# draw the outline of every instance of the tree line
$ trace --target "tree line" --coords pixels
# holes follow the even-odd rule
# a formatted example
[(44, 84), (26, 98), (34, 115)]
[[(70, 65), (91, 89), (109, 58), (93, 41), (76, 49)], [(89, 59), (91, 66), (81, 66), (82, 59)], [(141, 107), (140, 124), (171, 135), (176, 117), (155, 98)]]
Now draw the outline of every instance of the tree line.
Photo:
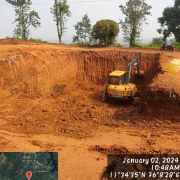
[[(150, 9), (153, 8), (144, 1), (146, 0), (129, 0), (124, 6), (120, 5), (119, 8), (121, 12), (125, 15), (125, 19), (123, 22), (121, 19), (117, 22), (108, 19), (97, 21), (95, 25), (91, 26), (91, 22), (86, 13), (82, 18), (82, 21), (76, 23), (74, 26), (77, 35), (73, 36), (73, 43), (85, 43), (92, 44), (109, 45), (111, 46), (117, 43), (116, 39), (118, 35), (120, 30), (119, 25), (123, 32), (123, 37), (125, 42), (128, 42), (130, 47), (140, 47), (141, 45), (139, 39), (142, 31), (142, 27), (143, 23), (148, 24), (147, 20), (147, 16), (151, 14)], [(180, 0), (175, 0), (173, 7), (168, 7), (164, 9), (162, 16), (158, 18), (158, 22), (161, 28), (156, 31), (164, 36), (161, 38), (153, 38), (151, 44), (160, 45), (167, 40), (167, 39), (172, 33), (175, 37), (175, 42), (180, 43)], [(15, 6), (15, 13), (16, 17), (13, 23), (17, 23), (14, 31), (13, 32), (13, 37), (21, 39), (28, 40), (30, 33), (29, 27), (31, 26), (37, 28), (41, 26), (39, 14), (33, 10), (31, 10), (30, 5), (33, 3), (29, 0), (28, 4), (21, 5), (19, 6)], [(58, 37), (60, 44), (62, 41), (62, 36), (65, 34), (67, 18), (71, 16), (71, 13), (67, 4), (67, 0), (54, 0), (54, 5), (50, 9), (51, 14), (53, 15), (53, 19), (56, 24)]]

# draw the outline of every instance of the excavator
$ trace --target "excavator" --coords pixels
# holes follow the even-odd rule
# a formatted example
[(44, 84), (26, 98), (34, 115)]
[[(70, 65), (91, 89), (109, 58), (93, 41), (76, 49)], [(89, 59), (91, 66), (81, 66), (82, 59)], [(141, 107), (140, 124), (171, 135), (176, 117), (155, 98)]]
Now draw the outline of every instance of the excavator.
[(127, 69), (127, 71), (122, 71), (116, 70), (112, 72), (107, 76), (106, 81), (106, 85), (103, 96), (103, 100), (107, 98), (112, 99), (132, 100), (134, 99), (134, 97), (138, 96), (137, 88), (135, 84), (131, 83), (130, 84), (130, 79), (132, 67), (137, 66), (138, 71), (135, 73), (138, 74), (140, 76), (144, 76), (144, 71), (140, 71), (140, 67), (139, 58), (135, 58), (129, 62)]

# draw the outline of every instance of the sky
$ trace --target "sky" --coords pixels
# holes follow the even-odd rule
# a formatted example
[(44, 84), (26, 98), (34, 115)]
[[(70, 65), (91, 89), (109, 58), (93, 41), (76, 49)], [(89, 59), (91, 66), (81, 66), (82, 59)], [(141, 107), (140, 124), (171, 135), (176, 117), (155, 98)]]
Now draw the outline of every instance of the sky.
[[(88, 16), (91, 21), (92, 27), (98, 21), (104, 19), (109, 19), (119, 23), (120, 18), (124, 22), (125, 17), (120, 10), (119, 6), (123, 4), (123, 7), (128, 0), (67, 0), (67, 5), (68, 3), (71, 13), (71, 17), (68, 17), (68, 21), (66, 23), (67, 28), (65, 33), (62, 37), (62, 43), (71, 44), (72, 42), (72, 38), (76, 33), (74, 26), (76, 23), (82, 21), (82, 17), (87, 13)], [(50, 8), (54, 5), (54, 0), (32, 0), (31, 10), (37, 11), (41, 19), (41, 26), (36, 29), (32, 27), (30, 29), (30, 37), (35, 38), (39, 38), (46, 41), (54, 43), (58, 43), (57, 29), (54, 21), (53, 20), (53, 16), (50, 12)], [(142, 27), (143, 31), (141, 34), (142, 43), (145, 44), (149, 43), (153, 37), (161, 37), (163, 36), (156, 31), (160, 28), (159, 23), (157, 23), (157, 18), (162, 16), (163, 9), (167, 7), (172, 7), (174, 4), (174, 0), (146, 0), (145, 2), (153, 7), (150, 11), (152, 15), (147, 17), (148, 25), (144, 23)], [(14, 7), (6, 2), (5, 0), (0, 0), (0, 39), (4, 39), (6, 36), (11, 37), (13, 36), (13, 31), (16, 27), (16, 23), (12, 24), (15, 18), (15, 14)], [(119, 25), (120, 31), (118, 37), (118, 43), (125, 44), (123, 40), (123, 31)], [(173, 39), (175, 36), (172, 36), (168, 39)]]

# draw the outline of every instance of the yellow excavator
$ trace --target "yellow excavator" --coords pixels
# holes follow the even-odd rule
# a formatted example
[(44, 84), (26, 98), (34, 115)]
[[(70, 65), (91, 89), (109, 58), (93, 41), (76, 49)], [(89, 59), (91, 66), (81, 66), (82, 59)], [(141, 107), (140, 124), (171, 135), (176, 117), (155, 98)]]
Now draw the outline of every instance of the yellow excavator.
[(106, 85), (103, 96), (103, 100), (105, 98), (116, 99), (129, 100), (133, 100), (135, 96), (137, 96), (138, 95), (137, 88), (135, 84), (130, 83), (130, 78), (132, 67), (137, 66), (138, 72), (135, 72), (139, 75), (144, 75), (144, 71), (140, 71), (140, 69), (139, 58), (135, 58), (129, 62), (127, 69), (127, 71), (122, 71), (116, 70), (110, 73), (107, 77), (106, 81)]

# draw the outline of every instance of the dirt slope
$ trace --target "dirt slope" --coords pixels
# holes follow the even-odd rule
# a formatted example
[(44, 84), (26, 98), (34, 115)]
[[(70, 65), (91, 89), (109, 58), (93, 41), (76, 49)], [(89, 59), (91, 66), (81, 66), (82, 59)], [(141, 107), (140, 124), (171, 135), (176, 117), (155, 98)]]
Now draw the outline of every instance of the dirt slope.
[[(61, 167), (61, 171), (59, 171), (59, 179), (64, 180), (89, 180), (99, 179), (103, 169), (107, 164), (106, 153), (115, 153), (116, 148), (120, 152), (126, 150), (136, 153), (176, 153), (180, 152), (179, 144), (180, 134), (179, 94), (180, 90), (179, 81), (179, 72), (176, 74), (171, 74), (167, 72), (168, 64), (170, 60), (177, 59), (180, 54), (177, 50), (174, 52), (164, 52), (161, 54), (158, 49), (122, 48), (83, 48), (72, 45), (59, 45), (42, 43), (0, 40), (0, 103), (0, 151), (13, 152), (27, 151), (31, 152), (40, 151), (59, 151), (59, 167)], [(104, 88), (105, 79), (109, 72), (115, 69), (120, 69), (125, 70), (129, 61), (136, 57), (140, 57), (141, 69), (146, 72), (146, 77), (144, 87), (147, 89), (141, 91), (142, 99), (137, 98), (131, 103), (113, 101), (112, 103), (101, 101)], [(132, 82), (136, 80), (133, 75), (136, 68), (134, 68), (132, 74)]]

